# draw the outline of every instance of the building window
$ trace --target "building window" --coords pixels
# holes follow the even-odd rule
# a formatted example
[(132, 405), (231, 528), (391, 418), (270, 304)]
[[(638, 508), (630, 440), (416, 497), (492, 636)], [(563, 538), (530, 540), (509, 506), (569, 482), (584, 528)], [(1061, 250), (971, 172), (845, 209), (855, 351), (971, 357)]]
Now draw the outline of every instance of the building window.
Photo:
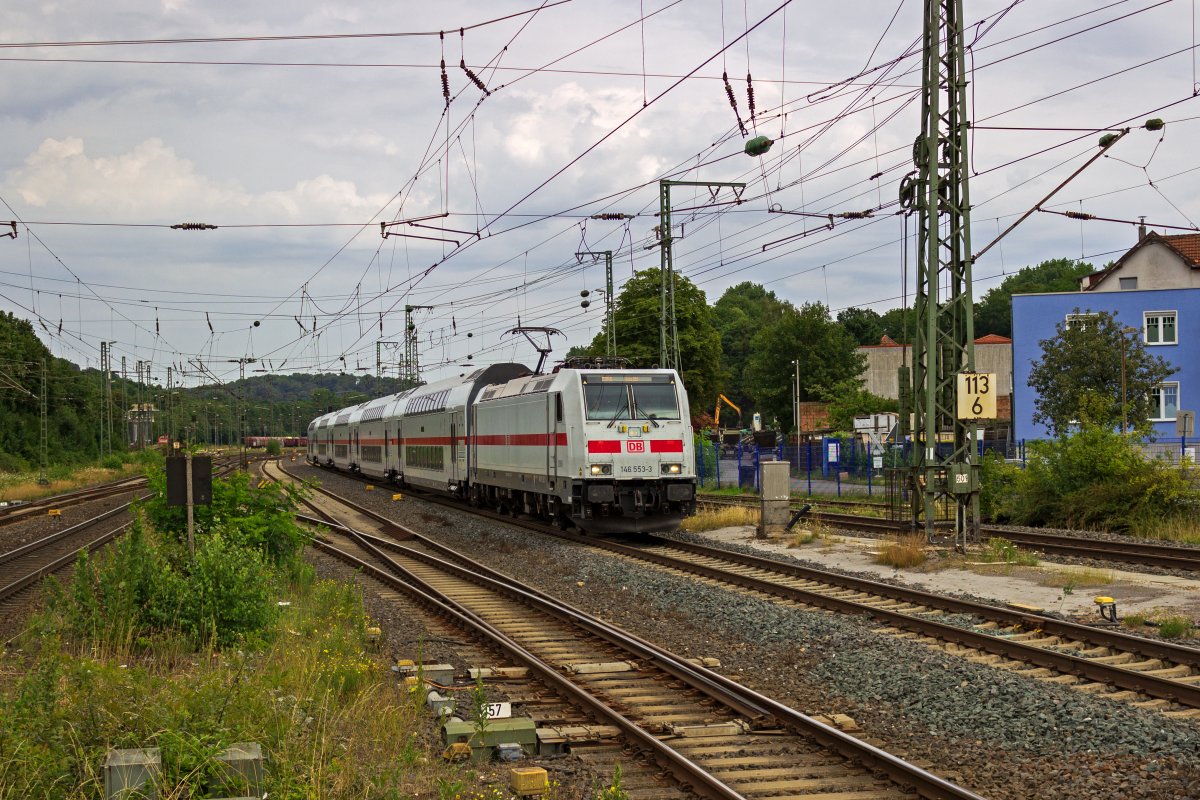
[(1177, 317), (1175, 311), (1154, 311), (1144, 313), (1144, 340), (1146, 344), (1154, 345), (1167, 344), (1174, 344), (1178, 343), (1177, 330)]
[(1151, 397), (1154, 404), (1151, 409), (1154, 420), (1161, 421), (1176, 420), (1179, 406), (1179, 382), (1163, 383), (1156, 387)]
[(1088, 325), (1090, 320), (1094, 319), (1097, 315), (1093, 313), (1075, 313), (1071, 314), (1067, 314), (1065, 318), (1067, 329), (1085, 329)]
[(1137, 290), (1137, 277), (1121, 277), (1119, 280), (1119, 288), (1122, 290)]

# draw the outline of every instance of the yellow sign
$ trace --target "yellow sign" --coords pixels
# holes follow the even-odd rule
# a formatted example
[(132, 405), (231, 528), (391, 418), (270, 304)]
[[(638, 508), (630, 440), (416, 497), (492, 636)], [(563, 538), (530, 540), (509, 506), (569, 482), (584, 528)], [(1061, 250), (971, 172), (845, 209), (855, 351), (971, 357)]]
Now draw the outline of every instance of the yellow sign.
[(394, 501), (398, 501), (402, 500), (402, 494), (398, 493), (396, 493), (392, 495), (392, 500)]
[(48, 509), (48, 516), (61, 516), (61, 509)]
[(997, 382), (995, 373), (958, 373), (957, 378), (957, 404), (956, 415), (958, 419), (997, 419)]

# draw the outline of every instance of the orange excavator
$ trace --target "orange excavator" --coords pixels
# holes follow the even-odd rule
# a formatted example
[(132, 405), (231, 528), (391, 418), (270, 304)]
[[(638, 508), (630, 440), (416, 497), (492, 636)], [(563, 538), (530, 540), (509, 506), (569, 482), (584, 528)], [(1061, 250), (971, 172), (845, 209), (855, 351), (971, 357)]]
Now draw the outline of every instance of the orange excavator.
[(741, 425), (741, 409), (733, 403), (723, 394), (719, 394), (714, 415), (714, 426), (720, 432), (720, 414), (722, 401), (739, 414), (739, 429)]
[[(741, 436), (741, 420), (742, 410), (723, 394), (719, 393), (714, 415), (714, 426), (717, 432), (716, 443), (724, 449), (728, 449), (736, 446)], [(722, 429), (720, 425), (720, 414), (722, 402), (738, 413), (738, 427), (727, 431)]]

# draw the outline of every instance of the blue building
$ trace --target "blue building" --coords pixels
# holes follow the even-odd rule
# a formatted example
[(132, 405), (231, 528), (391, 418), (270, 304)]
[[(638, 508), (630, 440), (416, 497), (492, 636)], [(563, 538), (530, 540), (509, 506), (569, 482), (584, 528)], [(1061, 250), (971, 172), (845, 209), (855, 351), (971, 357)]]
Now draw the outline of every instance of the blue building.
[(1046, 427), (1033, 421), (1035, 394), (1028, 382), (1032, 364), (1042, 357), (1040, 342), (1055, 337), (1057, 325), (1077, 315), (1109, 311), (1125, 326), (1137, 329), (1143, 345), (1179, 370), (1157, 390), (1157, 414), (1152, 418), (1156, 437), (1175, 439), (1177, 411), (1200, 407), (1200, 234), (1165, 236), (1144, 234), (1136, 246), (1107, 268), (1082, 278), (1080, 291), (1012, 296), (1013, 364), (1013, 405), (1014, 437), (1017, 441), (1050, 438)]

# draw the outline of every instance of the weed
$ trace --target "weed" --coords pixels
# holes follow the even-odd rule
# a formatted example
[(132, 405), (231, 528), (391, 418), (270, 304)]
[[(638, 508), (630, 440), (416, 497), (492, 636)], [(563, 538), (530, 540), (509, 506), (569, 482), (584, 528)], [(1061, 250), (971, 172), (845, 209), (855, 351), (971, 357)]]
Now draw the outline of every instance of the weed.
[(1188, 638), (1192, 636), (1195, 627), (1192, 621), (1186, 617), (1180, 616), (1172, 616), (1159, 621), (1158, 626), (1158, 633), (1165, 638)]
[(759, 522), (759, 514), (757, 509), (749, 507), (735, 506), (730, 506), (711, 511), (703, 511), (693, 516), (685, 518), (681, 526), (683, 530), (691, 532), (700, 532), (729, 527), (748, 526), (757, 526)]
[(879, 552), (875, 558), (875, 562), (896, 567), (914, 567), (926, 562), (926, 537), (922, 533), (899, 535), (892, 538)]
[(612, 780), (608, 786), (599, 787), (595, 795), (593, 800), (629, 800), (629, 795), (621, 785), (622, 774), (621, 765), (618, 763), (614, 765), (614, 771)]
[(1012, 542), (1006, 539), (998, 537), (989, 538), (987, 546), (981, 555), (984, 561), (995, 563), (1004, 563), (1009, 565), (1026, 566), (1036, 566), (1039, 562), (1037, 555), (1033, 553), (1021, 550)]
[(488, 729), (490, 725), (488, 692), (483, 680), (482, 673), (477, 673), (474, 685), (470, 695), (470, 707), (471, 719), (474, 730), (473, 736), (480, 746), (486, 746)]
[(1128, 614), (1121, 617), (1121, 622), (1124, 626), (1135, 630), (1139, 630), (1144, 627), (1147, 621), (1147, 617), (1142, 614)]

